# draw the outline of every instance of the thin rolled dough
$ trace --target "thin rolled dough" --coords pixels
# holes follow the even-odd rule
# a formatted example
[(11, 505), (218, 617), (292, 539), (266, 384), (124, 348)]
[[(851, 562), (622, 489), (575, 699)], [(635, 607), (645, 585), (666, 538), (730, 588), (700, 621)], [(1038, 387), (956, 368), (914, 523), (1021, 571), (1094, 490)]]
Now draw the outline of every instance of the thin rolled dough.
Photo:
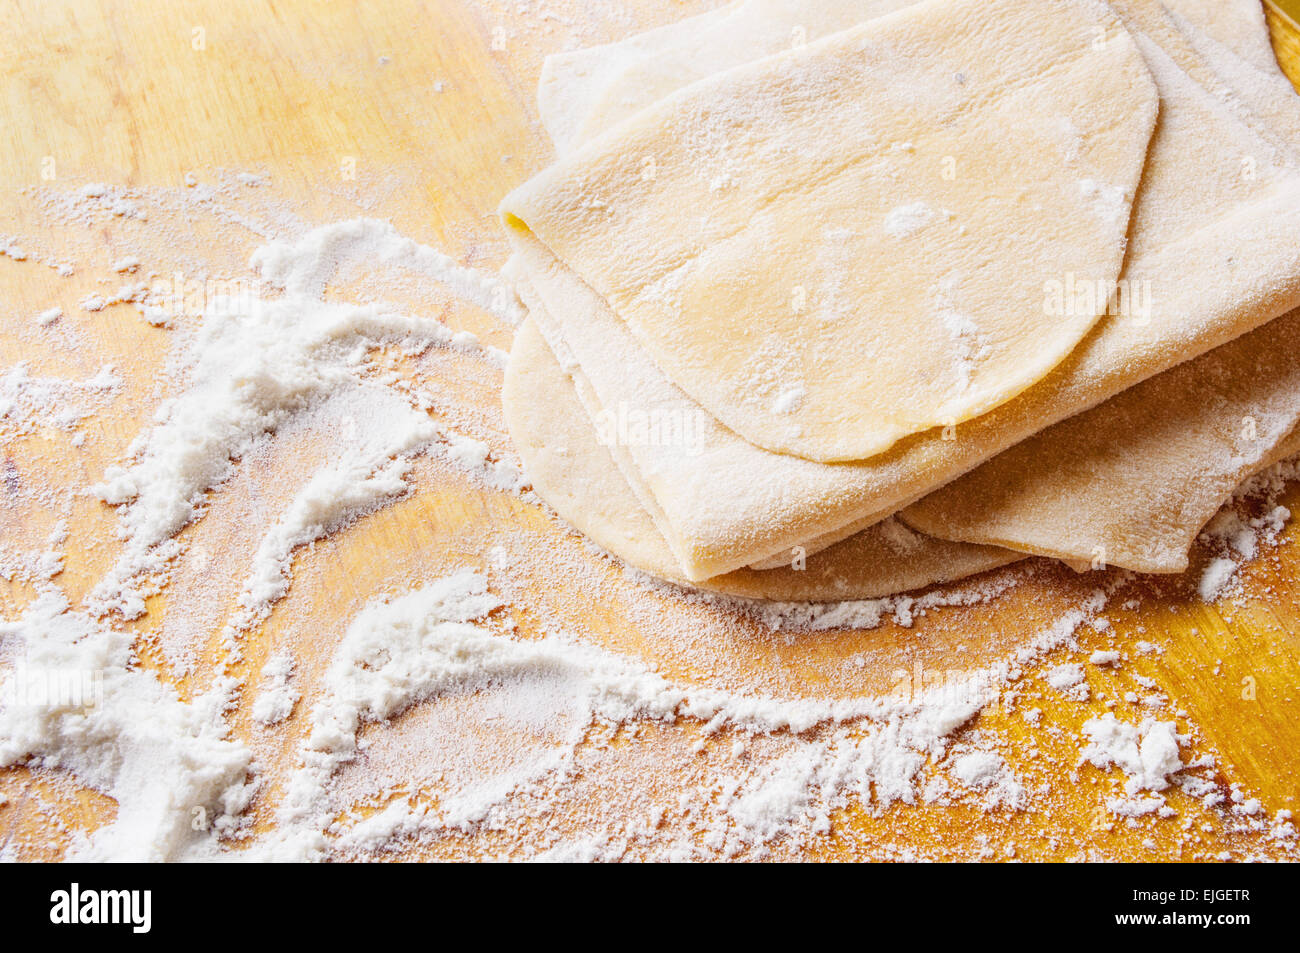
[[(869, 464), (844, 467), (800, 466), (786, 457), (759, 453), (720, 427), (703, 455), (674, 454), (671, 448), (629, 448), (630, 480), (659, 510), (687, 578), (703, 578), (768, 549), (775, 565), (788, 560), (790, 547), (803, 542), (811, 554), (884, 516), (1016, 440), (1261, 323), (1297, 302), (1297, 176), (1282, 150), (1272, 147), (1254, 113), (1224, 106), (1238, 99), (1199, 58), (1198, 50), (1144, 3), (1128, 4), (1145, 16), (1138, 39), (1156, 60), (1164, 104), (1139, 203), (1143, 254), (1128, 266), (1130, 274), (1162, 276), (1149, 322), (1110, 320), (1097, 331), (1077, 360), (1004, 410), (956, 429), (957, 441), (930, 435)], [(565, 328), (563, 316), (603, 307), (579, 282), (548, 297), (561, 318), (535, 311), (551, 339), (569, 333), (574, 351), (591, 370), (596, 408), (678, 401), (681, 412), (699, 411), (647, 362), (614, 318), (599, 334), (583, 336), (580, 327)], [(1256, 176), (1239, 175), (1241, 155), (1257, 158)], [(539, 289), (548, 285), (546, 269), (534, 267)], [(1277, 106), (1294, 109), (1293, 92)], [(1189, 195), (1188, 180), (1207, 183)]]
[(590, 139), (690, 83), (768, 55), (799, 46), (911, 5), (918, 0), (743, 0), (613, 44), (547, 59), (539, 87), (539, 110), (559, 153)]
[(1295, 433), (1300, 420), (1300, 312), (1294, 312), (1209, 353), (1121, 393), (1097, 409), (1064, 421), (1026, 440), (903, 511), (899, 517), (914, 528), (944, 538), (1000, 545), (1069, 561), (1098, 562), (1145, 572), (1181, 572), (1188, 567), (1188, 551), (1196, 536), (1246, 477), (1300, 449)]
[(618, 124), (508, 195), (501, 207), (513, 234), (526, 233), (607, 302), (669, 378), (733, 431), (760, 447), (825, 462), (861, 459), (883, 452), (905, 436), (973, 418), (1003, 403), (1043, 377), (1077, 345), (1107, 307), (1105, 297), (1062, 314), (1045, 312), (1043, 284), (1071, 272), (1110, 288), (1120, 272), (1128, 220), (1156, 113), (1156, 89), (1132, 40), (1114, 16), (1087, 0), (938, 0), (921, 4), (695, 83)]
[[(533, 487), (561, 517), (601, 547), (620, 556), (631, 566), (670, 581), (682, 582), (674, 556), (589, 420), (570, 376), (564, 370), (531, 319), (518, 329), (504, 385), (509, 427)], [(835, 601), (873, 598), (962, 578), (1025, 558), (1005, 549), (932, 539), (893, 520), (888, 520), (808, 558), (803, 569), (784, 567), (765, 571), (743, 570), (711, 578), (698, 588), (755, 599), (802, 601)]]

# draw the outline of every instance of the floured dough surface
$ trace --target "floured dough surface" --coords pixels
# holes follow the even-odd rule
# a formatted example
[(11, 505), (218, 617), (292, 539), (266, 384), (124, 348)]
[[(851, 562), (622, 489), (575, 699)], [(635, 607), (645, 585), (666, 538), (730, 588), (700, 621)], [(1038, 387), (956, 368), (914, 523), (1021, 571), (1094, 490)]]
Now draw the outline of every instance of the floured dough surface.
[[(1110, 542), (1110, 562), (1165, 571), (1185, 556), (1195, 516), (1217, 493), (1288, 446), (1275, 419), (1246, 453), (1199, 460), (1185, 448), (1211, 431), (1231, 433), (1237, 407), (1275, 395), (1268, 380), (1245, 376), (1231, 400), (1186, 423), (1201, 430), (1164, 443), (1124, 426), (1123, 414), (1101, 400), (1253, 329), (1300, 303), (1300, 194), (1291, 145), (1280, 134), (1297, 116), (1295, 94), (1277, 87), (1278, 70), (1257, 51), (1263, 34), (1243, 25), (1206, 21), (1204, 4), (1125, 0), (1116, 5), (1160, 87), (1160, 119), (1142, 180), (1122, 281), (1137, 309), (1106, 317), (1048, 377), (1005, 405), (960, 426), (913, 435), (868, 461), (827, 465), (761, 449), (720, 423), (668, 376), (608, 301), (548, 250), (535, 234), (516, 233), (521, 293), (551, 346), (563, 356), (589, 420), (638, 411), (698, 421), (692, 446), (616, 445), (607, 449), (634, 498), (633, 507), (668, 549), (663, 576), (702, 582), (745, 565), (766, 569), (786, 566), (795, 546), (811, 554), (870, 537), (864, 530), (1014, 443), (1038, 432), (1041, 459), (1067, 454), (1076, 434), (1107, 433), (1113, 458), (1139, 453), (1145, 464), (1096, 470), (1092, 484), (1058, 485), (1050, 506), (1059, 513), (1074, 504), (1078, 524), (1044, 522), (1028, 507), (999, 529), (1025, 549), (1080, 561)], [(573, 95), (542, 100), (547, 122), (568, 123), (570, 148), (701, 75), (703, 60), (691, 59), (691, 69), (666, 69), (692, 51), (713, 50), (718, 70), (783, 48), (795, 27), (811, 37), (851, 6), (862, 11), (901, 4), (747, 1), (651, 34), (569, 56)], [(925, 227), (926, 211), (911, 204), (896, 206), (888, 227), (902, 235)], [(1178, 485), (1195, 476), (1202, 494), (1173, 519), (1168, 511)], [(1115, 499), (1127, 500), (1132, 528), (1113, 539)], [(1073, 432), (1042, 429), (1083, 410)], [(1198, 369), (1183, 376), (1189, 386), (1212, 386)], [(1242, 175), (1241, 156), (1252, 157), (1251, 175)], [(1071, 287), (1085, 288), (1087, 279), (1070, 273)]]
[(1261, 0), (1160, 0), (1164, 11), (1178, 21), (1183, 21), (1258, 70), (1268, 73), (1279, 73), (1278, 65), (1271, 45)]
[(539, 109), (559, 152), (592, 138), (690, 83), (768, 55), (788, 50), (909, 6), (917, 0), (743, 0), (620, 42), (582, 51), (580, 63), (570, 53), (547, 63), (539, 89)]
[(1008, 546), (1022, 551), (1149, 572), (1180, 572), (1188, 567), (1188, 551), (1197, 534), (1243, 479), (1292, 452), (1300, 409), (1300, 314), (1296, 311), (1208, 354), (1125, 391), (1093, 411), (1065, 421), (1025, 441), (903, 511), (900, 517), (912, 527), (947, 538)]
[(619, 124), (507, 196), (502, 209), (513, 230), (529, 233), (608, 304), (670, 379), (730, 429), (762, 448), (825, 462), (870, 458), (908, 435), (973, 418), (1009, 400), (1049, 372), (1082, 340), (1107, 305), (1054, 315), (1043, 309), (1043, 284), (1069, 272), (1112, 285), (1120, 269), (1129, 214), (1156, 112), (1156, 91), (1133, 41), (1114, 18), (1092, 3), (1038, 0), (924, 3), (689, 86)]
[(533, 487), (567, 522), (632, 566), (662, 578), (679, 574), (676, 558), (618, 470), (608, 450), (597, 441), (596, 432), (568, 377), (541, 335), (531, 317), (517, 330), (504, 382), (502, 400), (511, 436)]
[[(507, 372), (503, 399), (511, 432), (535, 489), (550, 503), (560, 516), (599, 545), (618, 554), (632, 566), (662, 578), (680, 581), (674, 556), (593, 427), (571, 380), (531, 319), (519, 328)], [(1004, 549), (931, 538), (889, 519), (798, 563), (792, 557), (785, 567), (763, 571), (743, 570), (708, 579), (701, 588), (749, 598), (822, 601), (871, 598), (957, 579), (1013, 562), (1024, 556)]]

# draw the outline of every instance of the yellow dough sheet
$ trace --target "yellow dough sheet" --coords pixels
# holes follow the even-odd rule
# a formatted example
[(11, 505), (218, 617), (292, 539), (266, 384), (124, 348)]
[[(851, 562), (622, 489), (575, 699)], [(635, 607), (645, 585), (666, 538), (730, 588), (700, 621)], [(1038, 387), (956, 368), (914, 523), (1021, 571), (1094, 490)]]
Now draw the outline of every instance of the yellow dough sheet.
[(899, 514), (913, 528), (947, 538), (1008, 546), (1024, 552), (1148, 572), (1180, 572), (1188, 566), (1188, 550), (1198, 534), (1245, 478), (1300, 449), (1295, 432), (1300, 421), (1300, 312), (1294, 312), (1228, 344), (1121, 393), (1097, 409), (1069, 419), (1031, 437)]
[[(533, 321), (527, 320), (519, 329), (504, 388), (510, 430), (534, 489), (561, 517), (602, 548), (619, 555), (629, 565), (663, 579), (683, 583), (675, 559), (651, 517), (620, 470), (609, 448), (601, 443), (575, 388), (575, 382), (566, 374)], [(940, 540), (909, 529), (897, 520), (887, 519), (851, 538), (786, 567), (761, 571), (743, 569), (694, 584), (707, 590), (751, 598), (796, 601), (831, 601), (868, 599), (958, 579), (1024, 558), (1023, 554), (996, 547)]]
[[(1161, 113), (1138, 198), (1128, 264), (1120, 283), (1136, 290), (1128, 313), (1109, 315), (1047, 379), (996, 410), (967, 423), (905, 438), (888, 451), (864, 462), (829, 465), (760, 450), (718, 423), (667, 378), (605, 301), (530, 234), (515, 230), (521, 292), (551, 344), (581, 368), (593, 395), (593, 415), (630, 407), (699, 422), (690, 446), (628, 446), (623, 454), (624, 474), (657, 520), (685, 578), (701, 579), (773, 556), (782, 563), (796, 544), (813, 552), (873, 523), (1025, 436), (1261, 324), (1297, 302), (1298, 183), (1293, 158), (1246, 100), (1286, 117), (1295, 110), (1256, 60), (1218, 56), (1224, 40), (1251, 54), (1250, 30), (1203, 36), (1161, 8), (1158, 47), (1143, 30), (1137, 40), (1161, 90)], [(1237, 70), (1260, 75), (1249, 96), (1236, 96), (1219, 75)], [(1209, 69), (1199, 47), (1213, 47), (1215, 69)], [(1253, 159), (1246, 175), (1240, 161), (1246, 154)], [(1204, 182), (1189, 194), (1187, 181)]]
[(694, 83), (599, 135), (509, 195), (501, 207), (513, 233), (526, 233), (605, 302), (674, 383), (736, 434), (765, 449), (825, 462), (863, 459), (883, 452), (906, 436), (979, 416), (1038, 381), (1079, 343), (1106, 309), (1106, 296), (1059, 314), (1042, 308), (1043, 284), (1071, 272), (1110, 288), (1120, 272), (1128, 220), (1156, 113), (1156, 91), (1134, 42), (1115, 17), (1089, 0), (960, 0), (924, 3)]

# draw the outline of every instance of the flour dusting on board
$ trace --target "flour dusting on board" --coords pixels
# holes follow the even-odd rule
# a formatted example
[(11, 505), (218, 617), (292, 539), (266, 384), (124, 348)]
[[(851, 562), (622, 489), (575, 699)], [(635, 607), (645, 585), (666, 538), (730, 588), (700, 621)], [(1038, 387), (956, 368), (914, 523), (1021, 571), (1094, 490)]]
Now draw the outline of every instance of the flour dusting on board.
[[(479, 257), (454, 258), (367, 217), (309, 227), (261, 173), (157, 191), (102, 186), (32, 192), (33, 215), (57, 238), (7, 237), (8, 258), (68, 285), (25, 320), (58, 360), (20, 356), (0, 371), (0, 438), (39, 460), (57, 479), (7, 467), (10, 506), (50, 515), (37, 535), (0, 542), (0, 572), (19, 596), (0, 633), (0, 823), (30, 803), (0, 855), (89, 859), (333, 859), (402, 856), (600, 860), (802, 857), (837, 837), (860, 857), (1032, 856), (1027, 820), (1050, 812), (1059, 795), (1045, 780), (1058, 761), (1097, 775), (1099, 809), (1137, 837), (1157, 837), (1173, 858), (1210, 850), (1195, 831), (1209, 824), (1234, 856), (1292, 857), (1296, 834), (1287, 817), (1220, 783), (1213, 749), (1154, 687), (1159, 640), (1128, 644), (1107, 616), (1141, 600), (1141, 584), (1125, 572), (1061, 578), (1032, 562), (924, 593), (842, 604), (751, 603), (681, 591), (625, 569), (559, 525), (530, 493), (495, 405), (518, 304)], [(1201, 549), (1226, 580), (1214, 594), (1228, 610), (1236, 581), (1268, 556), (1290, 515), (1280, 503), (1295, 469), (1285, 463), (1255, 479), (1207, 530)], [(956, 804), (997, 817), (1006, 843), (924, 848), (907, 832)], [(772, 352), (754, 367), (755, 393), (778, 414), (797, 406), (803, 385)], [(111, 320), (166, 357), (155, 364), (82, 359), (101, 347), (97, 324)], [(52, 820), (68, 799), (103, 796), (117, 805), (85, 832), (62, 829)], [(1096, 844), (1061, 845), (1069, 830), (1049, 822), (1040, 849), (1081, 857), (1106, 855)], [(1050, 609), (1017, 627), (1019, 591), (1034, 590)], [(998, 639), (968, 633), (970, 613), (1002, 614)], [(978, 331), (953, 320), (949, 329), (968, 358), (978, 359)], [(886, 835), (858, 833), (843, 820), (851, 811), (879, 820)], [(1088, 698), (1119, 698), (1114, 713), (1086, 720)], [(910, 234), (931, 217), (902, 208), (893, 226)], [(99, 536), (76, 537), (87, 507), (99, 507)], [(1004, 731), (1008, 718), (1032, 728), (1028, 747)], [(196, 220), (224, 240), (185, 243)], [(105, 222), (115, 230), (112, 255), (97, 249)], [(445, 502), (459, 494), (482, 513)], [(31, 778), (42, 793), (17, 796)]]

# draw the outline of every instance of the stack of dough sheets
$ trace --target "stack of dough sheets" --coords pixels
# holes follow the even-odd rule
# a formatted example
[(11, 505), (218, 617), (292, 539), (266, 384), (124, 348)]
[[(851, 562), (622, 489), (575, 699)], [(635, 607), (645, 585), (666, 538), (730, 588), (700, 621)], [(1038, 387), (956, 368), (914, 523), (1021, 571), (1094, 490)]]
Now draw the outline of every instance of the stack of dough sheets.
[(513, 250), (505, 272), (528, 313), (512, 350), (504, 396), (508, 424), (534, 488), (571, 525), (634, 567), (670, 581), (748, 597), (790, 600), (863, 599), (950, 581), (1033, 555), (1159, 573), (1182, 572), (1195, 536), (1243, 479), (1300, 449), (1300, 100), (1275, 64), (1258, 0), (745, 0), (614, 44), (549, 57), (538, 98), (557, 161), (503, 199), (500, 213)]

